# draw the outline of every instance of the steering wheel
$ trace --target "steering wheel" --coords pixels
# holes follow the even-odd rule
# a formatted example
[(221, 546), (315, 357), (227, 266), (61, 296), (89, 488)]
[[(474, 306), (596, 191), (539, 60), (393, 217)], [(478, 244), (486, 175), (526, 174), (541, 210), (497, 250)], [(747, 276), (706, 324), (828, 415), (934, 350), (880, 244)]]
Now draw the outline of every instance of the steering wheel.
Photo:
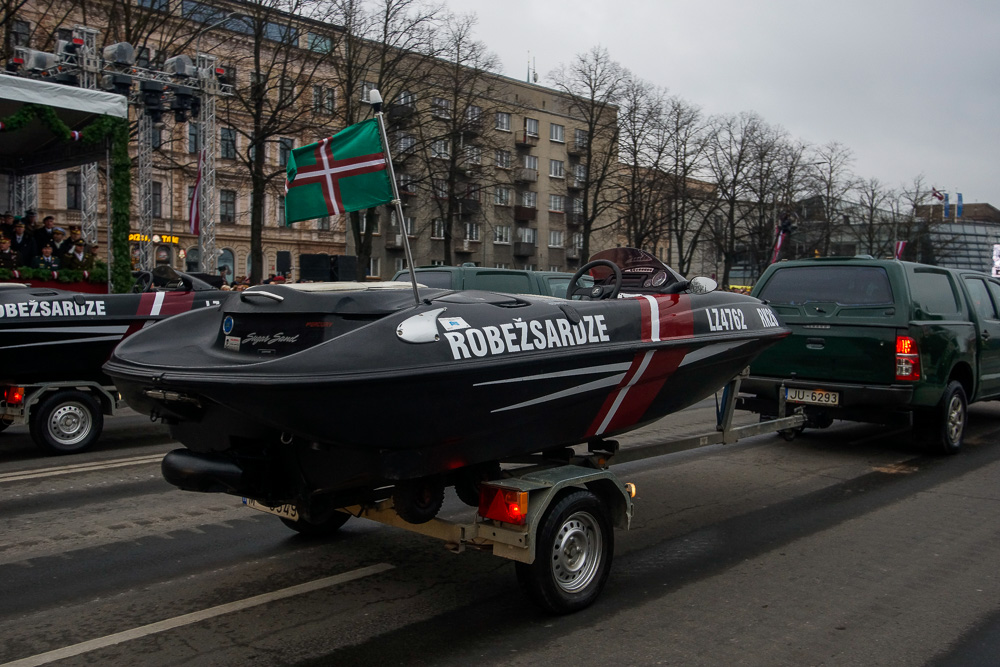
[[(589, 262), (578, 269), (573, 275), (567, 288), (567, 298), (571, 299), (577, 296), (582, 300), (598, 300), (616, 298), (621, 290), (623, 278), (620, 268), (612, 260), (600, 259)], [(590, 287), (578, 286), (578, 281), (593, 268), (598, 266), (607, 266), (613, 270), (615, 280), (613, 285), (594, 285)]]
[(149, 272), (143, 271), (136, 276), (132, 289), (132, 293), (145, 293), (152, 285), (153, 277)]

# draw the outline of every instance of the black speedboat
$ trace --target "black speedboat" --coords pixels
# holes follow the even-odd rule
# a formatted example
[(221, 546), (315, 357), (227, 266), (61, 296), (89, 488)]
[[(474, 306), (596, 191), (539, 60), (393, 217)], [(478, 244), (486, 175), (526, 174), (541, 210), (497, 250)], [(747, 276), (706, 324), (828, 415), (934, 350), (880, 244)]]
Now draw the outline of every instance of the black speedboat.
[(318, 283), (260, 286), (232, 295), (219, 306), (173, 317), (122, 342), (105, 368), (132, 408), (164, 420), (185, 448), (169, 453), (162, 465), (166, 479), (180, 488), (198, 491), (222, 491), (258, 500), (269, 506), (292, 504), (308, 519), (320, 506), (339, 507), (368, 500), (391, 486), (452, 483), (465, 471), (486, 469), (512, 457), (589, 442), (593, 445), (690, 405), (719, 390), (767, 346), (788, 334), (767, 305), (746, 295), (716, 291), (714, 281), (683, 278), (644, 251), (619, 249), (600, 254), (578, 272), (577, 279), (590, 270), (595, 285), (576, 288), (578, 299), (420, 288), (417, 306), (411, 283)]
[(54, 381), (92, 381), (104, 384), (108, 381), (101, 367), (110, 357), (112, 350), (126, 336), (168, 316), (209, 305), (216, 305), (225, 293), (198, 279), (162, 266), (151, 272), (138, 272), (135, 292), (126, 294), (92, 294), (12, 283), (0, 283), (0, 384), (26, 384)]

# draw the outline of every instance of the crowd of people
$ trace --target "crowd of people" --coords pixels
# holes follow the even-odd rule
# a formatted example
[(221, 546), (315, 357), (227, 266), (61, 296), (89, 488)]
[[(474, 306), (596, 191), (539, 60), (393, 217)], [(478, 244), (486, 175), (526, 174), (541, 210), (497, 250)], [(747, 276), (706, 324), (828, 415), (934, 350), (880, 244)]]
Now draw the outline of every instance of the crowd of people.
[(84, 239), (80, 225), (70, 225), (68, 236), (65, 229), (56, 225), (54, 216), (48, 215), (39, 223), (35, 211), (29, 210), (21, 217), (7, 211), (0, 220), (0, 269), (12, 270), (26, 267), (56, 271), (69, 269), (78, 270), (93, 270), (97, 256), (98, 246)]

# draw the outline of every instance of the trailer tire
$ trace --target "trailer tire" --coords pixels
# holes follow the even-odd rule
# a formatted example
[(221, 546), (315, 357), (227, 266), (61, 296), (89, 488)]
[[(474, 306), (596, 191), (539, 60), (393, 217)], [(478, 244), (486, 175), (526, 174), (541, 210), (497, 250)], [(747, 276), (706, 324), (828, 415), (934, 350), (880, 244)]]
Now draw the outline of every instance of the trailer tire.
[(9, 423), (4, 421), (0, 421), (0, 432), (4, 431), (10, 424)]
[(59, 455), (83, 452), (91, 447), (101, 434), (103, 427), (103, 415), (99, 401), (89, 394), (75, 390), (56, 391), (44, 399), (31, 416), (29, 430), (36, 445), (45, 452)]
[(472, 507), (478, 507), (480, 498), (480, 487), (483, 482), (499, 479), (501, 472), (499, 461), (493, 461), (474, 465), (462, 469), (458, 471), (454, 486), (458, 498), (465, 504)]
[(516, 563), (516, 571), (519, 583), (529, 598), (546, 611), (555, 614), (567, 614), (583, 609), (594, 602), (605, 585), (612, 563), (614, 547), (613, 527), (607, 507), (597, 496), (588, 491), (576, 489), (561, 493), (544, 513), (539, 524), (535, 560), (532, 564)]
[(325, 521), (318, 523), (309, 522), (304, 519), (294, 520), (283, 517), (279, 518), (287, 527), (301, 535), (302, 537), (310, 539), (319, 539), (328, 537), (338, 532), (341, 527), (351, 518), (350, 514), (338, 511), (331, 514)]
[(392, 495), (393, 503), (396, 513), (405, 521), (412, 524), (423, 524), (434, 518), (438, 513), (442, 506), (444, 498), (444, 481), (437, 476), (432, 476), (400, 481), (395, 487)]

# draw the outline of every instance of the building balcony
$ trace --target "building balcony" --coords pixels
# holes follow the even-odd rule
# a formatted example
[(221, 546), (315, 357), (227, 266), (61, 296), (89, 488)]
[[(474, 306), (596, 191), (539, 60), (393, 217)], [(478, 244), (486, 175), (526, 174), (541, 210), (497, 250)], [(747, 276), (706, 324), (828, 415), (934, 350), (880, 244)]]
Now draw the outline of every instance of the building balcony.
[(404, 241), (401, 233), (389, 233), (384, 236), (385, 249), (400, 249), (404, 247)]
[(568, 190), (573, 191), (580, 191), (584, 189), (585, 185), (585, 181), (582, 179), (578, 179), (570, 177), (566, 179), (566, 185)]
[(457, 253), (470, 253), (477, 252), (480, 248), (480, 241), (465, 239), (455, 239), (453, 245), (453, 250)]
[(537, 169), (519, 168), (514, 171), (514, 178), (515, 182), (528, 182), (533, 183), (538, 181), (538, 173)]
[(519, 257), (529, 257), (535, 255), (535, 243), (518, 241), (512, 244), (512, 255)]
[(565, 216), (565, 222), (567, 226), (577, 227), (583, 224), (583, 213), (575, 212), (571, 213), (567, 213)]
[(579, 259), (581, 250), (578, 246), (573, 246), (565, 249), (565, 255), (566, 259), (572, 259), (574, 260)]
[(535, 207), (523, 206), (514, 206), (514, 219), (518, 221), (525, 222), (533, 221), (537, 219), (537, 210)]
[(416, 112), (416, 108), (412, 105), (406, 104), (397, 104), (389, 107), (387, 115), (388, 119), (390, 125), (403, 126), (407, 124), (414, 116)]
[(539, 141), (538, 135), (532, 135), (523, 130), (515, 132), (515, 143), (517, 146), (528, 147), (534, 147), (538, 145)]
[(575, 157), (580, 157), (586, 153), (587, 146), (585, 142), (570, 141), (566, 146), (568, 155)]
[(461, 128), (461, 132), (466, 136), (481, 136), (484, 130), (484, 124), (482, 118), (477, 118), (475, 119), (466, 119)]

